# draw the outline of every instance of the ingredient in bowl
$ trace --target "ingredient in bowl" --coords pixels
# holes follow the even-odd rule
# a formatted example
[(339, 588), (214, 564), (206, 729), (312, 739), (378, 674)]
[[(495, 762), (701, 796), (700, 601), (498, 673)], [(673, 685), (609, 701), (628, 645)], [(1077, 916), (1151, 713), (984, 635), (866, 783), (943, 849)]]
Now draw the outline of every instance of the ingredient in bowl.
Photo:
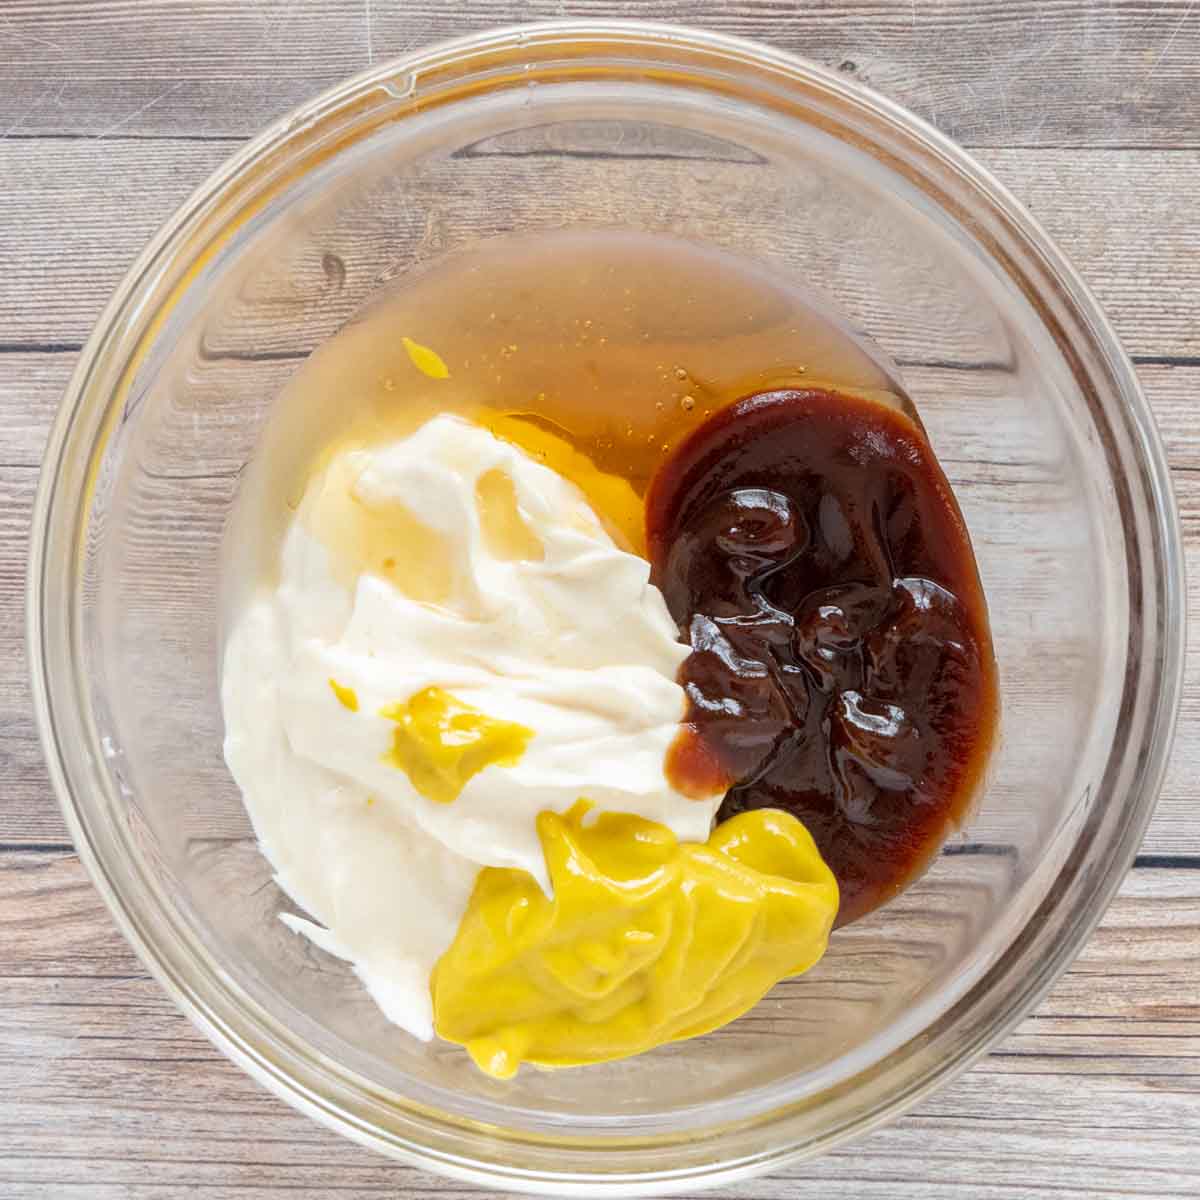
[(449, 371), (444, 361), (437, 352), (404, 336), (401, 340), (410, 360), (415, 367), (425, 375), (434, 379), (445, 379), (449, 377)]
[(239, 537), (223, 684), (229, 761), (281, 885), (310, 915), (283, 918), (322, 947), (351, 961), (385, 1014), (415, 1035), (460, 1041), (490, 1074), (617, 1058), (719, 1026), (822, 955), (831, 923), (853, 920), (911, 883), (964, 813), (986, 761), (996, 711), (990, 637), (969, 543), (951, 492), (891, 364), (798, 286), (746, 261), (676, 239), (602, 231), (501, 239), (435, 261), (317, 351), (282, 396), (238, 506), (255, 528)]
[(766, 808), (783, 809), (804, 821), (841, 886), (840, 925), (855, 919), (895, 896), (921, 870), (966, 812), (988, 759), (997, 713), (995, 668), (985, 604), (970, 541), (952, 492), (920, 426), (904, 412), (855, 396), (817, 388), (752, 394), (721, 411), (687, 437), (654, 479), (647, 501), (648, 543), (656, 581), (693, 650), (679, 676), (689, 695), (689, 729), (674, 747), (670, 772), (678, 789), (730, 787), (718, 817)]
[(287, 921), (329, 951), (351, 961), (388, 1018), (421, 1037), (432, 1036), (429, 972), (453, 940), (480, 867), (517, 868), (546, 890), (551, 886), (536, 823), (541, 814), (566, 812), (585, 795), (599, 812), (629, 814), (666, 828), (681, 842), (705, 842), (721, 794), (686, 795), (669, 785), (663, 766), (687, 704), (675, 675), (687, 652), (643, 559), (618, 548), (578, 488), (510, 443), (463, 419), (440, 415), (397, 442), (331, 448), (309, 479), (282, 544), (277, 577), (264, 580), (235, 615), (226, 643), (222, 680), (226, 757), (281, 887), (311, 916)]
[(586, 826), (587, 803), (582, 800), (564, 815), (546, 811), (536, 820), (553, 888), (549, 898), (526, 872), (491, 868), (481, 872), (454, 942), (437, 965), (432, 981), (437, 1034), (464, 1045), (482, 1071), (502, 1079), (512, 1076), (523, 1061), (549, 1067), (579, 1065), (628, 1056), (668, 1042), (709, 1032), (749, 1010), (779, 979), (806, 971), (823, 955), (838, 903), (838, 886), (803, 825), (788, 814), (764, 810), (743, 814), (720, 825), (705, 845), (680, 844), (668, 828), (637, 817), (607, 812)]
[(421, 690), (405, 702), (384, 706), (379, 714), (396, 723), (388, 761), (405, 772), (417, 793), (433, 802), (448, 804), (456, 800), (469, 780), (488, 766), (513, 767), (519, 762), (535, 732), (527, 727), (490, 717), (436, 686)]

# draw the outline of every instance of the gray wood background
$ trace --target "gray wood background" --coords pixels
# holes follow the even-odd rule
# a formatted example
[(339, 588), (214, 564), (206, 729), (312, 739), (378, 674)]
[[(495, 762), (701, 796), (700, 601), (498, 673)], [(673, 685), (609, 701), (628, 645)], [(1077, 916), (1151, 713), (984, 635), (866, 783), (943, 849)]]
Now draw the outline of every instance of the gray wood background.
[[(514, 20), (569, 15), (652, 15), (763, 39), (849, 72), (923, 114), (977, 153), (1047, 226), (1103, 300), (1135, 360), (1166, 439), (1187, 538), (1192, 601), (1200, 596), (1200, 6), (1188, 0), (660, 0), (651, 5), (600, 0), (313, 0), (293, 3), (240, 0), (0, 0), (0, 1196), (75, 1200), (314, 1199), (336, 1195), (483, 1196), (383, 1160), (327, 1133), (275, 1100), (218, 1055), (160, 992), (116, 933), (71, 848), (44, 772), (31, 718), (23, 646), (23, 583), (29, 511), (46, 431), (84, 336), (134, 254), (191, 189), (266, 121), (365, 65), (441, 37)], [(1186, 689), (1173, 766), (1144, 849), (1098, 933), (1038, 1011), (974, 1070), (887, 1130), (830, 1157), (724, 1193), (741, 1197), (843, 1200), (1013, 1200), (1054, 1195), (1180, 1199), (1200, 1194), (1200, 616), (1189, 644)]]

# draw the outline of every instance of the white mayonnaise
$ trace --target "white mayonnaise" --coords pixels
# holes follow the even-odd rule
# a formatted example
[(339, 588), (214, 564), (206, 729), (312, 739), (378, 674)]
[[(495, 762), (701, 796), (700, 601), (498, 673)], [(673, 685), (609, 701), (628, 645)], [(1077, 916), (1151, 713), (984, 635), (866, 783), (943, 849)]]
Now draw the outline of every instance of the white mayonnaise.
[[(329, 952), (351, 961), (387, 1017), (423, 1039), (433, 1036), (429, 973), (454, 936), (480, 866), (523, 868), (549, 887), (534, 820), (541, 810), (565, 811), (584, 796), (598, 809), (633, 813), (665, 824), (683, 841), (705, 841), (721, 796), (693, 800), (675, 791), (664, 776), (664, 759), (686, 705), (675, 674), (686, 653), (644, 559), (617, 548), (577, 487), (513, 446), (461, 418), (437, 416), (403, 441), (333, 454), (310, 481), (284, 542), (277, 586), (260, 589), (235, 617), (225, 651), (222, 683), (227, 759), (280, 885), (310, 917), (283, 918)], [(489, 765), (471, 778), (451, 804), (426, 799), (387, 757), (396, 725), (380, 712), (432, 686), (491, 716), (526, 727), (534, 736), (514, 766)], [(331, 681), (357, 698), (355, 712), (339, 699)]]

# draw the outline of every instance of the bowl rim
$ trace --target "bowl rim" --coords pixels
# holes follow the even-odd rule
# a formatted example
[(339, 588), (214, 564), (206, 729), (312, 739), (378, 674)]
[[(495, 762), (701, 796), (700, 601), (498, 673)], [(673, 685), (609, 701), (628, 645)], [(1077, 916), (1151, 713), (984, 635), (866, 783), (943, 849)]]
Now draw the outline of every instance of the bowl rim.
[[(51, 781), (79, 856), (122, 932), (145, 965), (189, 1017), (226, 1055), (288, 1103), (366, 1146), (469, 1183), (562, 1195), (649, 1194), (727, 1183), (826, 1151), (906, 1110), (930, 1091), (958, 1075), (1022, 1019), (1078, 953), (1122, 881), (1145, 832), (1165, 770), (1182, 687), (1185, 608), (1181, 536), (1165, 454), (1132, 366), (1090, 290), (1037, 223), (998, 181), (950, 139), (891, 100), (836, 72), (778, 50), (716, 32), (642, 21), (568, 19), (470, 33), (375, 65), (299, 106), (248, 142), (196, 189), (139, 255), (101, 315), (78, 360), (49, 437), (32, 516), (26, 627), (35, 717)], [(49, 666), (48, 640), (64, 633), (74, 648), (80, 640), (74, 598), (57, 595), (51, 576), (78, 547), (86, 517), (89, 477), (70, 479), (68, 449), (92, 429), (91, 460), (100, 455), (125, 398), (119, 390), (100, 392), (94, 382), (123, 349), (134, 356), (158, 326), (138, 327), (146, 299), (172, 262), (250, 167), (303, 142), (326, 122), (357, 111), (374, 91), (412, 102), (420, 78), (481, 63), (498, 63), (549, 48), (708, 61), (784, 91), (811, 88), (875, 119), (948, 170), (1002, 219), (1086, 330), (1122, 404), (1130, 447), (1141, 469), (1158, 568), (1156, 671), (1142, 689), (1141, 736), (1125, 740), (1137, 761), (1122, 761), (1129, 790), (1110, 831), (1107, 859), (1099, 868), (1057, 880), (1016, 942), (946, 1011), (971, 1017), (936, 1061), (902, 1080), (816, 1135), (798, 1141), (787, 1107), (763, 1114), (749, 1124), (759, 1133), (776, 1126), (776, 1137), (747, 1142), (733, 1155), (717, 1146), (681, 1165), (632, 1170), (611, 1161), (613, 1152), (630, 1157), (629, 1140), (588, 1145), (597, 1165), (563, 1170), (524, 1167), (518, 1160), (529, 1145), (494, 1127), (477, 1133), (475, 1152), (452, 1149), (436, 1113), (414, 1110), (382, 1129), (344, 1076), (335, 1088), (314, 1062), (300, 1062), (287, 1029), (246, 1031), (243, 1013), (218, 986), (203, 987), (168, 958), (136, 906), (78, 796), (83, 793), (60, 734), (65, 723), (91, 733), (90, 714), (71, 712), (69, 690), (80, 678), (63, 679)], [(1063, 904), (1071, 919), (1060, 936), (1043, 946), (1030, 932), (1041, 914)], [(985, 1004), (988, 981), (1025, 970), (1006, 994), (1003, 1010)], [(704, 1137), (734, 1139), (746, 1130), (729, 1124)], [(566, 1145), (551, 1147), (570, 1158)]]

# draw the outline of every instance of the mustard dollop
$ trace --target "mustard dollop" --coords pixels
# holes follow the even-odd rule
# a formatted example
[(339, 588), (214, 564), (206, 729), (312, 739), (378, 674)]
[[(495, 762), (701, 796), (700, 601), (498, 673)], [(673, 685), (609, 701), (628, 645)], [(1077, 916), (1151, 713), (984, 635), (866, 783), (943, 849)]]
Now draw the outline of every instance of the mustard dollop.
[(406, 773), (417, 792), (436, 803), (452, 803), (473, 776), (489, 765), (515, 766), (533, 737), (533, 730), (515, 723), (493, 718), (442, 689), (433, 686), (419, 691), (406, 702), (387, 705), (380, 714), (396, 723), (392, 745), (384, 760)]
[(604, 813), (587, 824), (588, 803), (581, 801), (567, 814), (541, 813), (537, 825), (554, 893), (550, 899), (526, 871), (504, 868), (482, 869), (455, 938), (430, 977), (436, 1030), (441, 1037), (464, 1046), (482, 1071), (497, 1078), (511, 1078), (523, 1061), (554, 1068), (610, 1060), (713, 1030), (749, 1010), (779, 979), (808, 970), (823, 955), (838, 904), (837, 884), (804, 826), (789, 814), (774, 810), (747, 811), (718, 826), (706, 844), (679, 843), (667, 827), (632, 815)]

